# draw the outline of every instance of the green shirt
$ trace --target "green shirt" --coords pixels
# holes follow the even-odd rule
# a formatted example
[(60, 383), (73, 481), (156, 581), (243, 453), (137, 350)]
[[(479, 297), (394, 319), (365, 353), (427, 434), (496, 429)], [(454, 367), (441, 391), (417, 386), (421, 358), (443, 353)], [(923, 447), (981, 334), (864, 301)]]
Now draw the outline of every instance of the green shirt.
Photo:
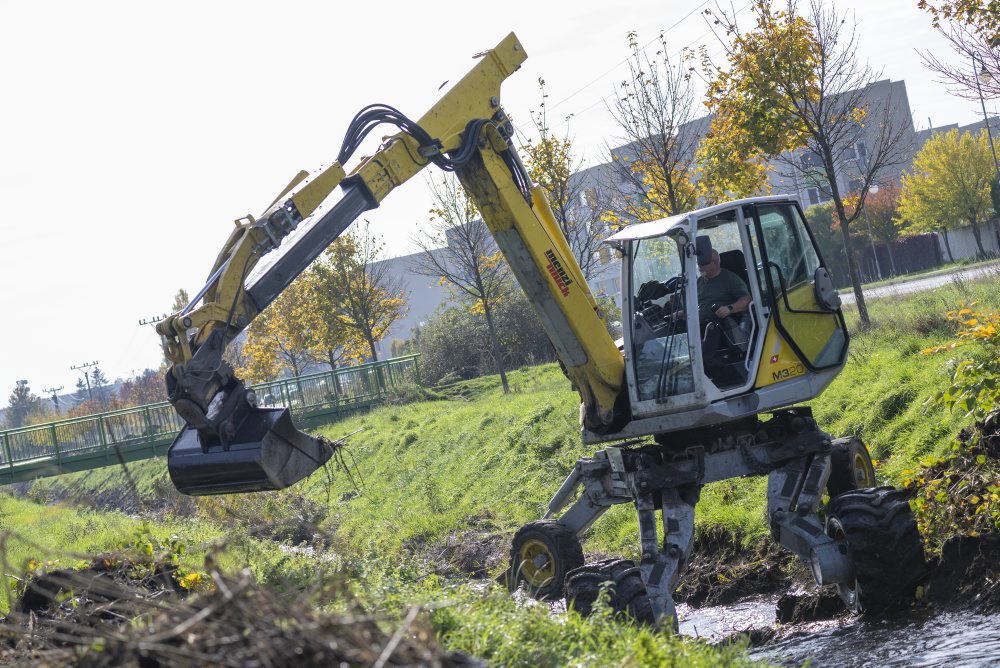
[(739, 276), (723, 267), (715, 278), (709, 279), (702, 275), (697, 279), (697, 288), (699, 311), (699, 316), (702, 321), (710, 320), (715, 312), (710, 308), (714, 304), (720, 307), (731, 305), (742, 297), (749, 294), (747, 287)]

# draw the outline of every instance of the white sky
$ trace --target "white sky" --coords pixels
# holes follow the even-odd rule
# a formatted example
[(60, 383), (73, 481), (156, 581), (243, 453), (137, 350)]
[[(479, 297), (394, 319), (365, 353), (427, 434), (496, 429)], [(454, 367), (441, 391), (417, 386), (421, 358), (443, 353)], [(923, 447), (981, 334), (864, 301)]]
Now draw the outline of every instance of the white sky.
[[(537, 78), (546, 79), (552, 124), (568, 115), (576, 147), (588, 164), (601, 161), (604, 142), (618, 136), (605, 105), (623, 75), (629, 29), (647, 44), (664, 28), (672, 49), (713, 43), (699, 0), (570, 0), (485, 2), (348, 2), (179, 0), (171, 3), (0, 0), (0, 198), (6, 202), (0, 225), (0, 302), (4, 316), (0, 336), (0, 407), (18, 379), (27, 379), (36, 394), (49, 387), (73, 388), (79, 375), (68, 367), (97, 359), (108, 378), (124, 377), (160, 362), (159, 341), (151, 327), (138, 327), (138, 320), (166, 312), (179, 288), (197, 292), (237, 217), (261, 211), (299, 169), (311, 170), (335, 158), (350, 118), (364, 105), (382, 101), (417, 119), (437, 97), (440, 83), (458, 79), (472, 64), (470, 55), (493, 46), (509, 31), (516, 31), (530, 58), (505, 85), (502, 102), (520, 128), (531, 129), (528, 110), (538, 108)], [(862, 56), (894, 80), (904, 79), (917, 125), (974, 122), (979, 106), (951, 97), (920, 64), (916, 47), (949, 53), (914, 0), (841, 0), (839, 7), (857, 12)], [(369, 216), (394, 255), (412, 252), (408, 241), (430, 207), (425, 185), (419, 177), (402, 188)]]

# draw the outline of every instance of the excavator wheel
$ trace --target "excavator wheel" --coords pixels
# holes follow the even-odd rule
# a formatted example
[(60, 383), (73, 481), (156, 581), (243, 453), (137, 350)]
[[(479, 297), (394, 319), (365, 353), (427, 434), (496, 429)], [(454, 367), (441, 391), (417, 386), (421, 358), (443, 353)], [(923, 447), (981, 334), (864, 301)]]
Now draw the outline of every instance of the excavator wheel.
[(655, 621), (653, 616), (652, 608), (639, 570), (631, 560), (612, 559), (585, 565), (570, 572), (566, 580), (566, 593), (567, 607), (585, 616), (590, 615), (602, 592), (608, 591), (610, 609), (616, 614), (626, 615), (639, 624), (653, 625)]
[(827, 486), (828, 493), (831, 499), (835, 498), (844, 492), (875, 487), (875, 472), (870, 454), (865, 444), (857, 437), (847, 437), (834, 440), (832, 444), (831, 455), (831, 471)]
[(886, 609), (911, 597), (918, 583), (926, 572), (923, 545), (905, 491), (887, 487), (846, 491), (829, 502), (826, 524), (826, 534), (844, 543), (854, 568), (854, 577), (852, 581), (838, 585), (838, 592), (847, 607), (855, 612), (874, 612)]
[(584, 559), (581, 545), (576, 535), (569, 529), (553, 520), (539, 520), (525, 525), (516, 532), (512, 544), (508, 587), (513, 591), (522, 583), (525, 590), (532, 597), (539, 600), (552, 600), (562, 597), (567, 573), (583, 565)]

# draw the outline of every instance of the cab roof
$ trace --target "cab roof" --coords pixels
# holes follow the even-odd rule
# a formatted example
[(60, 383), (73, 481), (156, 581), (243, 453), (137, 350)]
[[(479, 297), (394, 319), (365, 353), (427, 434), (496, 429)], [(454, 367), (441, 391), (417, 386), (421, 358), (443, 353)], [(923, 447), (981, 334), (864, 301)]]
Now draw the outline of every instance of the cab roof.
[(735, 200), (644, 223), (639, 223), (627, 226), (607, 238), (604, 243), (614, 244), (624, 241), (652, 238), (662, 236), (680, 227), (689, 227), (692, 221), (708, 217), (724, 211), (750, 204), (759, 203), (786, 202), (799, 201), (794, 195), (772, 195), (754, 197)]

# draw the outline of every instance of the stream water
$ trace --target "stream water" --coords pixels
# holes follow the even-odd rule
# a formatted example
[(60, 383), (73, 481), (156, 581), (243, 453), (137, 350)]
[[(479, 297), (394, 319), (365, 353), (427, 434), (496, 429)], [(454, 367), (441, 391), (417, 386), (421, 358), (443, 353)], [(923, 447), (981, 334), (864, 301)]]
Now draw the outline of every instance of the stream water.
[[(807, 660), (810, 668), (910, 667), (941, 666), (956, 668), (1000, 666), (1000, 614), (983, 615), (967, 611), (930, 612), (878, 619), (865, 619), (851, 616), (778, 628), (778, 640), (750, 651), (750, 657), (772, 664), (801, 667)], [(715, 640), (741, 631), (775, 626), (775, 598), (759, 598), (733, 605), (695, 609), (679, 606), (681, 634)]]

